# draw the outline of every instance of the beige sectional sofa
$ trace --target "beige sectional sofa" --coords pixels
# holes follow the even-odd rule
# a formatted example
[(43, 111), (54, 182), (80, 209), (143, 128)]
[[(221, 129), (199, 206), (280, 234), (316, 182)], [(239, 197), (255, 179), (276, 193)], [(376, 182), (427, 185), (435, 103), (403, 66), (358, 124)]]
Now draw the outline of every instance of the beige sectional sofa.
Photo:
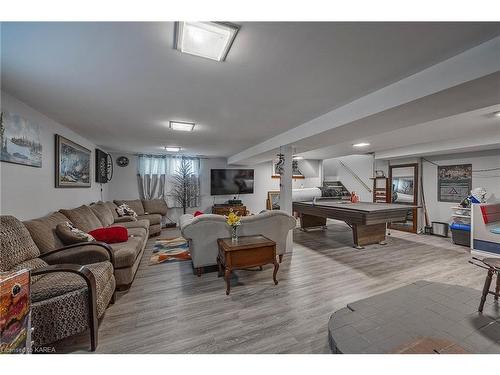
[[(138, 214), (137, 219), (140, 220), (145, 219), (149, 220), (150, 224), (150, 228), (149, 228), (151, 235), (159, 234), (161, 231), (161, 220), (163, 215), (164, 217), (167, 213), (167, 209), (166, 205), (164, 201), (160, 199), (146, 200), (138, 200), (115, 200), (114, 203), (116, 207), (122, 204), (126, 204)], [(118, 218), (115, 208), (112, 211), (116, 219)]]
[[(138, 218), (126, 217), (118, 217), (116, 211), (117, 205), (112, 202), (99, 202), (70, 209), (63, 209), (43, 217), (24, 222), (33, 240), (42, 254), (64, 246), (56, 233), (56, 227), (59, 223), (70, 222), (77, 228), (85, 232), (99, 228), (119, 225), (128, 228), (129, 240), (121, 243), (109, 244), (112, 250), (114, 271), (117, 289), (122, 290), (128, 289), (134, 278), (142, 257), (149, 235), (158, 235), (161, 231), (161, 214), (156, 212), (166, 213), (166, 206), (163, 200), (163, 207), (160, 202), (156, 202), (149, 208), (152, 213), (143, 209), (138, 211)], [(103, 252), (102, 246), (87, 246), (85, 251), (87, 257), (90, 250), (97, 254)], [(119, 201), (128, 204), (132, 209), (137, 208), (138, 201), (142, 205), (140, 200), (134, 201)], [(52, 256), (57, 259), (57, 252)]]

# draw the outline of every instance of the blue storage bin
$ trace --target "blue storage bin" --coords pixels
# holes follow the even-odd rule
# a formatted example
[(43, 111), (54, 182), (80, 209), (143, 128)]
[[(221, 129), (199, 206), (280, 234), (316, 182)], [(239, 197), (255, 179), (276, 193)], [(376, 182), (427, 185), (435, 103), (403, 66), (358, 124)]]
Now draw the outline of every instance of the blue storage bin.
[(458, 223), (453, 223), (450, 225), (450, 229), (453, 230), (460, 230), (470, 232), (471, 229), (470, 224)]
[(454, 244), (465, 246), (470, 246), (470, 235), (471, 229), (470, 224), (458, 223), (451, 223), (450, 227), (452, 234), (452, 240)]

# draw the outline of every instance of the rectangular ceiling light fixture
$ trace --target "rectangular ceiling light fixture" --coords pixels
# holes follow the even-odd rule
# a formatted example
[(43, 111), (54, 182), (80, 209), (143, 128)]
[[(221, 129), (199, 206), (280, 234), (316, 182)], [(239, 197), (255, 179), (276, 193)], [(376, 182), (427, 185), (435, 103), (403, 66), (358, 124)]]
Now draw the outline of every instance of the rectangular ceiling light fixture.
[(359, 148), (364, 147), (366, 147), (370, 145), (370, 143), (365, 142), (361, 142), (359, 143), (353, 144), (353, 147)]
[(185, 122), (175, 121), (171, 121), (169, 122), (169, 126), (172, 130), (181, 131), (185, 131), (189, 132), (194, 130), (195, 123)]
[(165, 149), (167, 152), (178, 152), (182, 149), (180, 147), (176, 146), (166, 146)]
[(233, 24), (222, 22), (176, 22), (175, 37), (175, 48), (181, 52), (219, 61), (224, 61), (239, 29), (239, 27)]

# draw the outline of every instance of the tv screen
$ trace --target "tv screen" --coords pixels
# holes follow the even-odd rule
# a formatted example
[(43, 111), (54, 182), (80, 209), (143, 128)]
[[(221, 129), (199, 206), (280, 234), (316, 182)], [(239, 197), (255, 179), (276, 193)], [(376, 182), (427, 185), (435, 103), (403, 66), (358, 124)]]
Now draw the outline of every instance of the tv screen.
[(248, 194), (252, 194), (254, 191), (254, 169), (211, 169), (211, 195), (225, 195)]

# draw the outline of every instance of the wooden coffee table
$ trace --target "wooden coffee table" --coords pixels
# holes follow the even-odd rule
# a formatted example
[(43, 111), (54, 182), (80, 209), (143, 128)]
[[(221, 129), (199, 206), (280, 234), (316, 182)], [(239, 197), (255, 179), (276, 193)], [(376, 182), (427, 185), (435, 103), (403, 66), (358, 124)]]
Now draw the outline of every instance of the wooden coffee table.
[(219, 277), (224, 276), (226, 283), (226, 295), (230, 294), (230, 282), (231, 272), (236, 269), (246, 269), (256, 267), (261, 267), (267, 264), (274, 264), (273, 280), (276, 286), (278, 283), (276, 276), (279, 266), (276, 256), (276, 243), (262, 235), (255, 235), (251, 236), (240, 236), (235, 242), (230, 238), (220, 238), (217, 240), (219, 248), (219, 253), (217, 258), (217, 262), (219, 271)]

